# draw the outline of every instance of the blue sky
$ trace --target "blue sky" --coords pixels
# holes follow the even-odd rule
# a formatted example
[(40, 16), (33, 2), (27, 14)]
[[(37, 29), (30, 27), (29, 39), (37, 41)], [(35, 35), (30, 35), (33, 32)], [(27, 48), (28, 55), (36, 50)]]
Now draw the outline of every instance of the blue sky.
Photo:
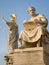
[[(8, 27), (2, 22), (2, 17), (4, 16), (7, 21), (10, 21), (10, 14), (15, 13), (17, 16), (17, 20), (16, 20), (19, 27), (19, 32), (20, 34), (21, 30), (23, 30), (23, 23), (22, 25), (23, 21), (23, 20), (31, 18), (30, 17), (30, 16), (27, 12), (27, 8), (30, 6), (34, 6), (36, 8), (36, 12), (39, 13), (40, 13), (44, 14), (47, 18), (49, 22), (49, 13), (48, 15), (49, 11), (49, 0), (0, 0), (0, 65), (3, 65), (4, 62), (4, 65), (5, 65), (4, 56), (5, 55), (8, 53), (8, 49), (7, 42), (9, 31)], [(49, 30), (49, 23), (48, 21), (48, 25), (47, 29)]]

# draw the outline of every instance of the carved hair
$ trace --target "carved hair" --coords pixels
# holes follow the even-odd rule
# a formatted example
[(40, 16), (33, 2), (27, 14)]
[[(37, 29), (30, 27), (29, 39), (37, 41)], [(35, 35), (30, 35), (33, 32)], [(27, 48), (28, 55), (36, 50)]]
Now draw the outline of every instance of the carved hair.
[(12, 16), (15, 20), (16, 19), (16, 15), (15, 14), (11, 14), (11, 18)]
[(37, 10), (33, 7), (31, 5), (27, 10), (28, 13), (30, 9), (35, 10), (33, 11)]

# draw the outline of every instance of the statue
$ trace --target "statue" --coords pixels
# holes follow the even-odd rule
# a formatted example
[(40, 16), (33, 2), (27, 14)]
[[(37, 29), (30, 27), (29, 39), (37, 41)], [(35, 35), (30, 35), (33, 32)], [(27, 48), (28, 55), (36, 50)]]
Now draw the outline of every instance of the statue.
[(3, 22), (8, 25), (9, 29), (9, 34), (8, 43), (9, 49), (9, 53), (13, 53), (14, 51), (14, 49), (18, 48), (18, 36), (19, 38), (18, 31), (18, 25), (16, 23), (16, 15), (15, 14), (11, 14), (11, 22), (7, 22), (4, 18), (3, 16), (2, 20)]
[(37, 14), (35, 13), (36, 9), (33, 7), (29, 7), (27, 11), (29, 11), (27, 12), (31, 15), (31, 19), (29, 20), (25, 20), (23, 21), (24, 29), (25, 30), (21, 31), (21, 33), (19, 37), (19, 40), (21, 44), (21, 47), (19, 48), (23, 48), (34, 47), (41, 47), (43, 43), (46, 43), (49, 41), (46, 42), (46, 37), (48, 41), (49, 36), (49, 34), (46, 28), (48, 23), (48, 21), (46, 17), (42, 14)]

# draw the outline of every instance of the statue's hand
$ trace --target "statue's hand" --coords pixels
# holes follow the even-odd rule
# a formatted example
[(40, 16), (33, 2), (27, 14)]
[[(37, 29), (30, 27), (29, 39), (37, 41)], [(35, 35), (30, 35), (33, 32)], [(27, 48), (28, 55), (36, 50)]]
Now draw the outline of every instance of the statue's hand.
[(4, 17), (3, 15), (2, 20), (4, 23)]
[(29, 21), (27, 20), (25, 20), (24, 19), (23, 24), (25, 24)]
[(5, 23), (8, 22), (4, 19), (4, 15), (2, 18), (3, 23), (7, 24)]

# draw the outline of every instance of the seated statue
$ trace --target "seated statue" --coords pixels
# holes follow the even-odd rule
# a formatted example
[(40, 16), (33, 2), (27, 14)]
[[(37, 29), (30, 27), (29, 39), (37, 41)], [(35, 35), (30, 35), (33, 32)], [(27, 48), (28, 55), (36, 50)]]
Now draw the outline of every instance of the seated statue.
[(9, 28), (9, 36), (8, 41), (9, 53), (13, 53), (14, 51), (14, 49), (18, 48), (18, 36), (19, 38), (18, 31), (18, 25), (16, 23), (16, 15), (15, 14), (11, 14), (11, 22), (6, 21), (3, 16), (2, 20), (6, 25), (7, 23), (7, 25)]
[[(33, 7), (29, 7), (28, 10), (29, 14), (32, 16), (30, 20), (24, 20), (23, 23), (24, 26), (24, 30), (22, 30), (20, 36), (19, 35), (19, 40), (21, 44), (21, 47), (19, 48), (23, 48), (34, 47), (41, 47), (43, 43), (49, 43), (47, 42), (49, 37), (49, 34), (46, 28), (48, 24), (48, 21), (46, 17), (42, 14), (37, 14), (35, 13), (36, 9)], [(45, 40), (47, 39), (47, 41)]]

